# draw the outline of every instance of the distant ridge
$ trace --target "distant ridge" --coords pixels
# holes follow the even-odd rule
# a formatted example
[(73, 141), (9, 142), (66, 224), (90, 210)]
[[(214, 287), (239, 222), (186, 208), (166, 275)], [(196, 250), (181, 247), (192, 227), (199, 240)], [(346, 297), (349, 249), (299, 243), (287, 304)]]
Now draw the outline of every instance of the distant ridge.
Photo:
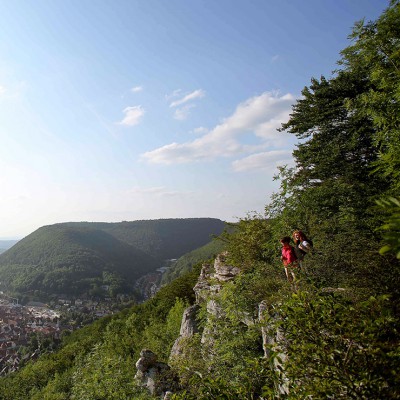
[(28, 293), (35, 293), (44, 297), (63, 294), (78, 296), (85, 294), (94, 294), (100, 290), (101, 286), (107, 285), (112, 295), (132, 292), (135, 281), (140, 277), (159, 268), (165, 259), (176, 258), (209, 242), (212, 234), (220, 235), (226, 223), (217, 219), (207, 218), (192, 218), (190, 219), (170, 219), (113, 223), (70, 222), (41, 227), (20, 241), (11, 248), (0, 255), (0, 290), (19, 294)]
[(102, 230), (110, 234), (116, 238), (131, 245), (160, 260), (178, 258), (191, 251), (206, 244), (210, 241), (212, 233), (218, 235), (225, 229), (225, 222), (214, 218), (187, 218), (185, 219), (166, 219), (125, 221), (118, 223), (86, 222), (74, 222), (59, 224), (74, 227), (83, 227)]

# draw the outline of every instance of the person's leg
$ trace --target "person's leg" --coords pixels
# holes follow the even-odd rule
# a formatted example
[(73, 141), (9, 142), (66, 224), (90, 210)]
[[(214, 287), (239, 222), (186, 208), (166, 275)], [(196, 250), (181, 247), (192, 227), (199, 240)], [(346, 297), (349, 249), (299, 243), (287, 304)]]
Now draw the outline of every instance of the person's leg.
[(291, 276), (291, 281), (290, 281), (293, 285), (294, 290), (296, 291), (298, 290), (296, 276), (294, 270), (294, 268), (291, 268), (290, 272)]
[(289, 271), (289, 267), (285, 267), (285, 269), (284, 267), (287, 278), (289, 282), (292, 282), (291, 268)]

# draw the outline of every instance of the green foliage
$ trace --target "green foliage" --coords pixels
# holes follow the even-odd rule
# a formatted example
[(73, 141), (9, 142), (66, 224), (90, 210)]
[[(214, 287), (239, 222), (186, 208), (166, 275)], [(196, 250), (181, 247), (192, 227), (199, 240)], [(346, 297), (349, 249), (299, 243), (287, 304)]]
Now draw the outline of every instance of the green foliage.
[(400, 104), (400, 4), (399, 0), (394, 0), (383, 14), (375, 21), (365, 22), (361, 21), (356, 24), (352, 34), (353, 44), (343, 50), (341, 64), (349, 71), (361, 72), (364, 76), (364, 80), (369, 82), (369, 88), (349, 103), (351, 108), (371, 118), (376, 129), (374, 140), (380, 151), (380, 156), (376, 163), (379, 172), (391, 178), (395, 189), (400, 190), (400, 133), (399, 126)]
[(272, 374), (270, 366), (267, 360), (262, 358), (253, 358), (242, 360), (241, 364), (242, 372), (242, 378), (240, 381), (234, 380), (221, 376), (204, 375), (199, 373), (193, 374), (189, 381), (186, 389), (172, 396), (172, 400), (209, 400), (213, 399), (218, 400), (253, 400), (263, 398), (273, 398), (273, 392), (267, 384), (272, 385)]
[(159, 320), (155, 318), (150, 319), (142, 334), (142, 339), (143, 347), (151, 349), (154, 353), (156, 353), (159, 359), (167, 362), (174, 342), (179, 335), (182, 317), (184, 311), (188, 305), (181, 299), (177, 298), (174, 306), (169, 311), (165, 321)]
[(390, 215), (384, 225), (380, 227), (380, 230), (383, 231), (383, 238), (386, 243), (380, 250), (380, 254), (385, 254), (389, 252), (393, 252), (396, 255), (397, 259), (400, 259), (400, 200), (391, 197), (386, 200), (380, 200), (376, 202)]
[(264, 261), (268, 259), (269, 253), (269, 249), (267, 245), (270, 235), (269, 221), (259, 214), (249, 214), (247, 217), (241, 220), (232, 227), (234, 232), (232, 235), (232, 229), (224, 232), (220, 239), (226, 242), (226, 247), (228, 254), (228, 262), (246, 268), (251, 268), (251, 263), (255, 261)]
[(123, 357), (113, 352), (106, 344), (96, 345), (90, 353), (79, 361), (75, 367), (72, 379), (72, 391), (71, 398), (84, 400), (104, 399), (127, 400), (133, 398), (135, 391), (134, 379), (135, 361), (130, 357)]
[(273, 241), (277, 243), (278, 237), (300, 228), (313, 239), (315, 251), (313, 255), (307, 255), (305, 263), (309, 279), (319, 286), (352, 286), (357, 291), (368, 294), (371, 289), (376, 293), (396, 293), (399, 281), (396, 275), (388, 271), (388, 260), (378, 256), (380, 241), (376, 228), (380, 224), (379, 215), (376, 211), (376, 201), (383, 193), (391, 190), (392, 181), (374, 173), (381, 151), (375, 140), (377, 129), (370, 117), (358, 108), (349, 109), (349, 103), (354, 104), (358, 98), (370, 90), (371, 83), (362, 67), (340, 71), (331, 79), (312, 79), (311, 85), (303, 90), (303, 98), (296, 102), (289, 120), (282, 128), (295, 135), (301, 140), (293, 154), (296, 162), (296, 169), (282, 168), (280, 172), (281, 190), (266, 208), (267, 216), (272, 218), (271, 230)]
[(93, 287), (111, 283), (114, 291), (124, 292), (129, 291), (135, 280), (140, 276), (156, 269), (159, 265), (155, 259), (106, 233), (98, 230), (71, 228), (60, 224), (41, 228), (16, 244), (13, 248), (0, 256), (0, 268), (3, 288), (21, 293), (39, 290), (48, 294), (63, 294), (78, 295), (89, 291)]
[(286, 354), (280, 384), (287, 382), (291, 399), (303, 399), (310, 395), (314, 398), (394, 399), (399, 397), (398, 389), (400, 381), (397, 369), (400, 359), (398, 328), (400, 324), (391, 310), (388, 296), (373, 297), (363, 302), (353, 303), (341, 295), (329, 294), (322, 295), (315, 291), (294, 294), (291, 299), (276, 308), (268, 323), (272, 333), (279, 329), (286, 341), (272, 347), (273, 352)]

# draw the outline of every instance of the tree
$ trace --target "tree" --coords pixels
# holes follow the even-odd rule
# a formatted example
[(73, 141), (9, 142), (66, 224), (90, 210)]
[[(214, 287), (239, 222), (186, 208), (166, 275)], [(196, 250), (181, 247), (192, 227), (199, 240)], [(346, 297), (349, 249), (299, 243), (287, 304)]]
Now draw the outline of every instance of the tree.
[[(347, 103), (369, 90), (370, 84), (360, 69), (356, 71), (339, 71), (329, 80), (323, 77), (319, 80), (312, 78), (311, 85), (303, 90), (303, 96), (293, 107), (293, 111), (288, 122), (281, 128), (297, 136), (299, 143), (293, 153), (296, 163), (295, 170), (281, 169), (281, 175), (283, 179), (281, 193), (276, 195), (271, 206), (267, 207), (267, 213), (273, 210), (276, 224), (282, 227), (283, 222), (287, 227), (304, 229), (313, 236), (315, 246), (319, 251), (307, 259), (309, 271), (319, 280), (321, 285), (332, 285), (336, 286), (353, 284), (359, 287), (384, 287), (387, 283), (376, 281), (382, 276), (377, 270), (384, 267), (378, 254), (379, 244), (379, 237), (375, 229), (378, 225), (375, 199), (389, 188), (389, 181), (373, 173), (379, 154), (379, 150), (374, 141), (376, 130), (370, 117), (356, 110), (348, 110)], [(353, 256), (360, 248), (364, 249), (362, 257)]]
[(355, 25), (351, 37), (355, 42), (342, 51), (342, 58), (340, 62), (344, 67), (346, 71), (362, 71), (369, 82), (368, 89), (348, 103), (351, 109), (356, 110), (371, 118), (376, 129), (374, 140), (380, 151), (379, 158), (376, 163), (379, 171), (392, 179), (395, 191), (400, 191), (400, 46), (400, 0), (392, 0), (390, 5), (387, 9), (377, 20), (366, 23), (362, 20)]

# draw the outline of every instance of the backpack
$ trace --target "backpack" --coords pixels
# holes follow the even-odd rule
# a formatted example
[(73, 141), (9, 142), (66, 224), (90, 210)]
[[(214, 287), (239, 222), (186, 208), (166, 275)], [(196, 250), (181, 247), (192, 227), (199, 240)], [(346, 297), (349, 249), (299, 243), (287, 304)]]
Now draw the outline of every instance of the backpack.
[(303, 248), (298, 247), (300, 248), (299, 249), (304, 255), (312, 252), (313, 248), (313, 244), (312, 240), (308, 239), (303, 241), (299, 244), (299, 246), (303, 244), (305, 242), (309, 245), (309, 249), (305, 249), (305, 246), (303, 246)]

